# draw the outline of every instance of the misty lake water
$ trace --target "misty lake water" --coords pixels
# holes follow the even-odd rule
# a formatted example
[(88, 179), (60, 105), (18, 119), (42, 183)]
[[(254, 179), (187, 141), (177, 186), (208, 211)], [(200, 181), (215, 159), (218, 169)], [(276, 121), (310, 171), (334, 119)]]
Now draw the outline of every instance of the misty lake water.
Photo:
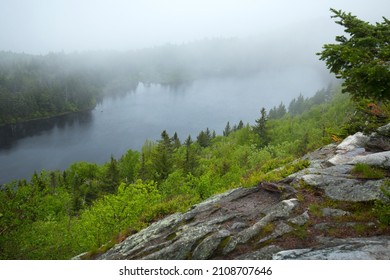
[(255, 119), (259, 117), (261, 106), (269, 109), (282, 101), (287, 105), (292, 98), (296, 97), (301, 93), (305, 96), (311, 96), (318, 90), (328, 85), (316, 71), (291, 69), (285, 73), (265, 73), (239, 78), (215, 78), (196, 81), (190, 84), (173, 88), (154, 84), (147, 86), (140, 84), (136, 90), (116, 97), (107, 97), (91, 111), (20, 124), (10, 127), (0, 128), (0, 184), (16, 179), (24, 178), (29, 179), (35, 170), (63, 170), (76, 161), (84, 161), (102, 163), (108, 161), (111, 155), (118, 158), (129, 149), (140, 150), (146, 139), (157, 140), (164, 129), (172, 136), (176, 131), (183, 142), (190, 134), (194, 140), (200, 131), (207, 128), (221, 134), (228, 120), (232, 126), (241, 120), (245, 123), (253, 124)]

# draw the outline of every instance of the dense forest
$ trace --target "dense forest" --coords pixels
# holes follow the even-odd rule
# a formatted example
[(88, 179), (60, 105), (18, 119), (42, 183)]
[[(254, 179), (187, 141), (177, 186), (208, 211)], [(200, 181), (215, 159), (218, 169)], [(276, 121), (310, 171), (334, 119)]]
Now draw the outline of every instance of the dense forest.
[[(76, 162), (64, 171), (43, 171), (34, 174), (30, 180), (19, 180), (4, 185), (0, 194), (0, 259), (68, 259), (84, 251), (103, 250), (156, 220), (171, 213), (182, 211), (212, 195), (239, 186), (247, 187), (255, 185), (264, 180), (276, 180), (307, 166), (307, 162), (295, 159), (313, 149), (342, 138), (359, 123), (365, 127), (366, 119), (376, 123), (388, 121), (379, 118), (369, 110), (357, 110), (347, 95), (341, 95), (341, 88), (330, 89), (318, 91), (312, 98), (297, 97), (289, 105), (287, 110), (283, 104), (267, 113), (264, 108), (260, 110), (259, 117), (252, 126), (241, 123), (232, 125), (228, 122), (221, 137), (207, 128), (194, 139), (189, 136), (182, 141), (176, 133), (161, 132), (161, 139), (155, 142), (146, 141), (141, 151), (130, 150), (119, 159), (112, 158), (102, 165), (85, 162)], [(355, 125), (352, 129), (349, 124), (352, 119)]]
[(82, 69), (72, 68), (64, 58), (62, 55), (49, 55), (45, 57), (1, 52), (0, 55), (0, 124), (14, 123), (19, 121), (47, 117), (60, 114), (85, 110), (93, 108), (101, 95), (101, 82), (96, 74)]

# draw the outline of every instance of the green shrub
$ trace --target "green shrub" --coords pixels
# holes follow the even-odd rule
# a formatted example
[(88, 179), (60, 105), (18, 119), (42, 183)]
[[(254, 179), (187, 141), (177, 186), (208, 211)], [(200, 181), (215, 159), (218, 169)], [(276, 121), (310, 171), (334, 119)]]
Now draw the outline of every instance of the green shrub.
[(291, 158), (286, 158), (278, 161), (274, 160), (272, 162), (273, 168), (277, 168), (265, 173), (263, 170), (270, 170), (267, 165), (264, 169), (263, 167), (258, 171), (254, 172), (250, 174), (246, 177), (241, 180), (242, 186), (246, 187), (250, 187), (255, 185), (263, 181), (273, 182), (282, 180), (290, 175), (308, 167), (311, 163), (307, 160), (299, 160), (291, 162), (286, 163), (286, 161), (291, 161)]

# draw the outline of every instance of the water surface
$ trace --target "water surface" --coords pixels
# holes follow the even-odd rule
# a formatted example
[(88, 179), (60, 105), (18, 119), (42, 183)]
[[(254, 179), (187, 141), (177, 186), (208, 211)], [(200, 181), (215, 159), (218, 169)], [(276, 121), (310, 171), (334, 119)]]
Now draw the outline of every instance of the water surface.
[(0, 184), (16, 179), (25, 178), (29, 179), (35, 170), (63, 170), (76, 161), (86, 161), (104, 164), (112, 155), (118, 158), (129, 149), (140, 150), (146, 139), (157, 140), (165, 128), (171, 137), (175, 131), (181, 140), (185, 140), (190, 133), (195, 140), (198, 133), (207, 127), (221, 134), (228, 120), (232, 126), (241, 120), (245, 123), (253, 124), (255, 119), (260, 117), (260, 108), (264, 106), (268, 109), (283, 101), (287, 106), (291, 99), (301, 93), (306, 96), (310, 96), (326, 85), (321, 75), (308, 69), (286, 69), (276, 73), (264, 72), (249, 77), (231, 78), (216, 78), (196, 81), (190, 84), (179, 86), (174, 88), (155, 84), (149, 85), (140, 84), (136, 91), (119, 96), (106, 98), (91, 111), (31, 122), (0, 128)]

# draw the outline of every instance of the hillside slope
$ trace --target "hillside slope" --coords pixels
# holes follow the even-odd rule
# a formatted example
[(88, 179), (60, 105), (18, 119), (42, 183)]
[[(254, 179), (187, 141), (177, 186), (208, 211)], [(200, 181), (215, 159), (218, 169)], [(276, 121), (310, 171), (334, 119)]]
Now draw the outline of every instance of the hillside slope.
[(93, 256), (89, 253), (78, 255), (75, 259), (95, 258), (100, 259), (390, 259), (390, 228), (388, 224), (389, 214), (388, 205), (389, 199), (381, 189), (387, 184), (390, 166), (390, 123), (368, 136), (360, 133), (347, 137), (340, 145), (330, 144), (302, 157), (310, 163), (308, 167), (277, 182), (264, 182), (252, 188), (237, 188), (212, 197), (193, 207), (185, 213), (176, 213), (154, 223), (103, 253)]

